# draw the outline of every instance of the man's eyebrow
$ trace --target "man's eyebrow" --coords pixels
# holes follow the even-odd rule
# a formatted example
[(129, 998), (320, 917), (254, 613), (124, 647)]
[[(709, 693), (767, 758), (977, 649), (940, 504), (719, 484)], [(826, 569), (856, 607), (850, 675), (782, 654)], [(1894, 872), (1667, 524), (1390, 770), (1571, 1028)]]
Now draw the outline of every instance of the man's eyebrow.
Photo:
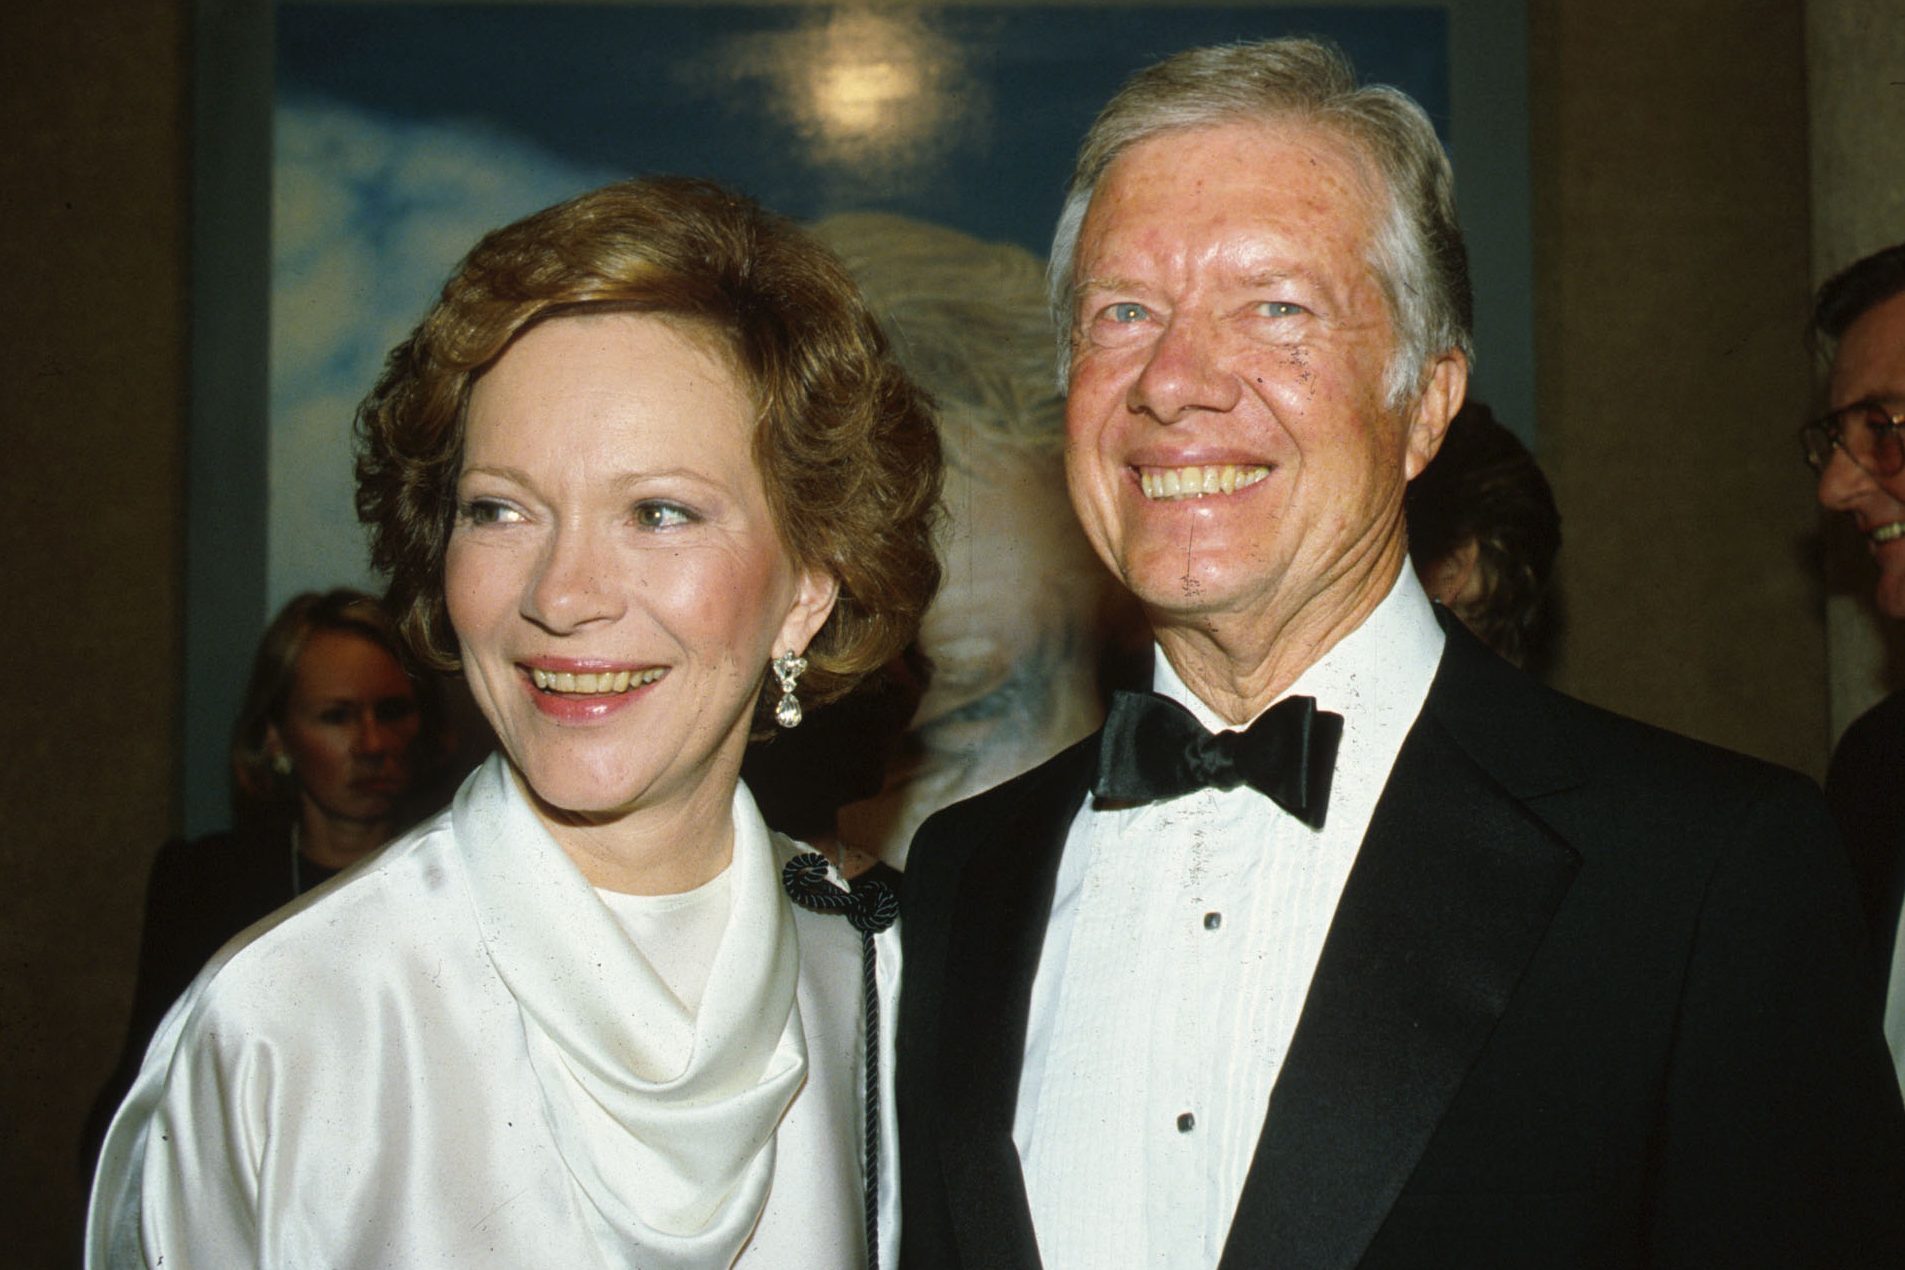
[[(1293, 281), (1316, 282), (1316, 273), (1299, 265), (1283, 267), (1262, 268), (1243, 273), (1234, 279), (1233, 285), (1245, 287), (1258, 287)], [(1090, 291), (1121, 291), (1140, 292), (1150, 289), (1149, 284), (1118, 275), (1092, 275), (1079, 279), (1075, 289), (1080, 294)]]
[(1139, 292), (1147, 290), (1146, 286), (1136, 280), (1114, 275), (1093, 275), (1079, 279), (1074, 292), (1081, 295), (1091, 292)]
[(1302, 264), (1294, 264), (1258, 268), (1241, 274), (1237, 284), (1244, 287), (1262, 287), (1290, 283), (1298, 283), (1322, 288), (1328, 285), (1326, 276)]

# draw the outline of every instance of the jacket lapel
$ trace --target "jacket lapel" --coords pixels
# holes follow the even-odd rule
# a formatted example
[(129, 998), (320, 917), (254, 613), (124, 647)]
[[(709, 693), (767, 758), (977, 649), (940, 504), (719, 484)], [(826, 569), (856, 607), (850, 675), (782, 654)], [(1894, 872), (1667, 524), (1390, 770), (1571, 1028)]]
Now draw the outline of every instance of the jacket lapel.
[(977, 847), (963, 872), (948, 935), (948, 965), (961, 968), (945, 985), (939, 1032), (944, 1050), (938, 1066), (944, 1095), (937, 1133), (962, 1264), (996, 1270), (1040, 1265), (1021, 1168), (1012, 1137), (1032, 987), (1044, 943), (1062, 848), (1096, 765), (1095, 735), (994, 796), (1005, 811), (986, 842)]
[[(1446, 724), (1437, 703), (1465, 695), (1471, 678), (1494, 678), (1464, 634), (1453, 634), (1424, 713), (1406, 738), (1342, 895), (1233, 1220), (1220, 1270), (1250, 1266), (1353, 1267), (1384, 1220), (1497, 1020), (1573, 877), (1579, 858), (1469, 755)], [(1506, 680), (1494, 686), (1527, 700), (1529, 685), (1502, 665)]]

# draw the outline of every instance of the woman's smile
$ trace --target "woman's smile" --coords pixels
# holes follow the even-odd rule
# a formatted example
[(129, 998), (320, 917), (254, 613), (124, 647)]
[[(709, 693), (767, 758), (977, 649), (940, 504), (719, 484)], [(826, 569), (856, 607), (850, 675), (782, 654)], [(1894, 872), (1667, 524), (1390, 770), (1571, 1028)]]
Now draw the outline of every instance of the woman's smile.
[(769, 659), (782, 650), (803, 648), (828, 611), (832, 591), (794, 564), (780, 539), (752, 453), (755, 407), (722, 351), (700, 334), (658, 317), (626, 313), (557, 318), (529, 328), (477, 382), (470, 397), (456, 521), (446, 557), (446, 596), (473, 694), (525, 784), (566, 822), (550, 826), (561, 842), (574, 815), (609, 825), (651, 808), (720, 826)]
[(574, 673), (566, 671), (552, 671), (531, 667), (529, 671), (532, 682), (541, 691), (554, 694), (605, 695), (621, 694), (633, 687), (639, 687), (656, 682), (668, 672), (660, 667), (636, 671), (628, 670)]

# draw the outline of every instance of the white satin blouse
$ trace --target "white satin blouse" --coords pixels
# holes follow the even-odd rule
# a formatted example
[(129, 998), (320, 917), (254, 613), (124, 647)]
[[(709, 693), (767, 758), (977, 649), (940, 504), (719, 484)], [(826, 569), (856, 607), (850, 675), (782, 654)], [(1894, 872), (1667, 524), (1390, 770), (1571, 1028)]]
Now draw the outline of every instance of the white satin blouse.
[[(494, 757), (469, 778), (450, 808), (347, 875), (242, 933), (208, 965), (163, 1022), (101, 1152), (88, 1221), (87, 1264), (94, 1267), (466, 1267), (851, 1269), (863, 1266), (864, 1028), (860, 937), (842, 917), (796, 910), (780, 891), (780, 865), (803, 848), (768, 832), (745, 788), (736, 788), (729, 912), (697, 1012), (684, 1009), (536, 818), (501, 759)], [(891, 1096), (881, 1106), (881, 1263), (894, 1265), (898, 1212)], [(884, 1073), (890, 1073), (899, 944), (893, 930), (877, 937)]]

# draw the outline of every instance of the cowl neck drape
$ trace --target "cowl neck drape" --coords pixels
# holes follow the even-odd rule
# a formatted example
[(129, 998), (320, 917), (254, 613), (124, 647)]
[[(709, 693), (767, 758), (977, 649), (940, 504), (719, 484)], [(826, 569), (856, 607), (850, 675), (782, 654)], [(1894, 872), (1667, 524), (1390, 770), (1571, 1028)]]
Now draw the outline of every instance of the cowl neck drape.
[(689, 1016), (540, 821), (503, 758), (493, 755), (456, 796), (451, 815), (469, 864), (471, 891), (485, 952), (519, 1008), (537, 1083), (558, 1151), (599, 1218), (605, 1243), (638, 1246), (644, 1268), (726, 1266), (738, 1255), (763, 1210), (774, 1174), (775, 1128), (805, 1080), (808, 1054), (795, 999), (799, 955), (792, 911), (782, 893), (769, 832), (745, 787), (737, 785), (732, 805), (735, 838), (730, 880), (730, 910), (697, 1015)]

